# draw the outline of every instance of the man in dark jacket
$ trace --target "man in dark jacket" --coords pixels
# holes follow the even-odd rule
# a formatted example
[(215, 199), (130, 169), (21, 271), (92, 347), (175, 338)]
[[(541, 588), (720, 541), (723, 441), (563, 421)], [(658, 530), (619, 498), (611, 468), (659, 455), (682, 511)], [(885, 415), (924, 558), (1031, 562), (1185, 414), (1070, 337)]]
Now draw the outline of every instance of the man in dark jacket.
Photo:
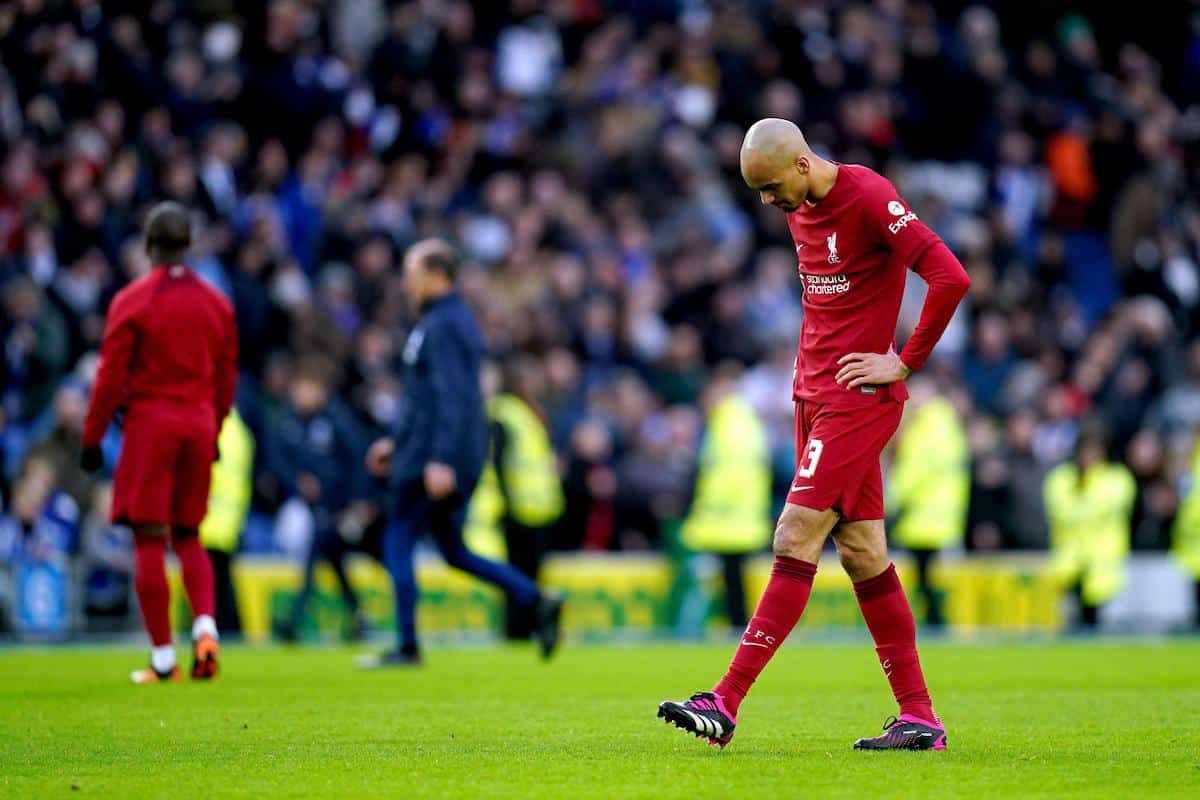
[(557, 644), (562, 598), (541, 593), (533, 581), (509, 565), (480, 558), (465, 547), (462, 534), (467, 504), (482, 471), (487, 449), (487, 428), (480, 383), (483, 340), (470, 309), (454, 288), (459, 263), (453, 249), (444, 242), (432, 239), (418, 242), (404, 255), (403, 284), (406, 295), (420, 313), (420, 321), (411, 332), (403, 351), (405, 399), (393, 437), (377, 440), (367, 453), (367, 468), (378, 477), (390, 476), (394, 503), (393, 516), (384, 537), (384, 559), (394, 583), (399, 648), (365, 665), (399, 665), (420, 663), (415, 628), (416, 588), (412, 552), (418, 535), (430, 531), (447, 563), (501, 587), (515, 602), (532, 612), (544, 658), (550, 655)]
[(376, 559), (381, 556), (364, 535), (372, 515), (367, 478), (361, 465), (367, 439), (351, 412), (330, 396), (333, 366), (317, 356), (300, 361), (290, 383), (287, 409), (266, 436), (265, 456), (268, 468), (280, 480), (283, 490), (305, 502), (313, 517), (313, 539), (304, 567), (303, 582), (287, 620), (274, 621), (275, 633), (287, 642), (295, 639), (303, 621), (305, 609), (313, 591), (315, 567), (318, 560), (326, 560), (336, 575), (350, 619), (349, 637), (362, 638), (369, 628), (344, 567), (346, 554), (362, 551)]

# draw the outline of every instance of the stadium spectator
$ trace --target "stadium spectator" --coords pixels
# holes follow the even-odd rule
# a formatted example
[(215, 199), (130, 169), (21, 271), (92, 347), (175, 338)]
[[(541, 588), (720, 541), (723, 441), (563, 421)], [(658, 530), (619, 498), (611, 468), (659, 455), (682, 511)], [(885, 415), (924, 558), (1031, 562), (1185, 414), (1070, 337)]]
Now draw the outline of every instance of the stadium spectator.
[[(12, 488), (11, 507), (0, 513), (0, 630), (16, 625), (18, 619), (35, 620), (35, 626), (51, 628), (48, 632), (65, 633), (67, 628), (66, 614), (55, 614), (55, 609), (67, 609), (72, 590), (63, 578), (68, 572), (68, 559), (78, 551), (80, 518), (79, 508), (68, 494), (56, 489), (56, 476), (53, 465), (46, 458), (36, 457), (29, 460)], [(25, 592), (21, 580), (22, 571), (41, 565), (48, 566), (56, 579), (50, 582), (43, 581), (32, 597)], [(46, 612), (57, 618), (50, 620), (40, 619)]]
[(1004, 518), (1006, 536), (1003, 546), (1017, 550), (1045, 550), (1049, 543), (1042, 489), (1047, 467), (1038, 460), (1033, 451), (1033, 438), (1036, 426), (1036, 416), (1029, 410), (1015, 412), (1007, 421), (1003, 457), (1008, 463), (1009, 470), (1004, 503), (1007, 513)]
[(83, 585), (83, 611), (86, 616), (85, 629), (92, 631), (123, 631), (133, 608), (131, 601), (133, 592), (134, 564), (132, 534), (127, 527), (110, 523), (111, 501), (111, 483), (101, 483), (96, 485), (81, 527), (80, 562)]
[(565, 537), (570, 546), (588, 550), (605, 551), (615, 546), (615, 519), (614, 498), (617, 488), (617, 476), (610, 464), (613, 451), (612, 433), (600, 420), (590, 419), (574, 426), (569, 446), (564, 484), (567, 505), (562, 524)]
[(312, 537), (304, 563), (302, 585), (293, 602), (288, 618), (276, 622), (277, 634), (286, 641), (294, 641), (303, 623), (305, 611), (314, 588), (316, 563), (324, 560), (335, 572), (350, 621), (346, 628), (352, 638), (363, 638), (369, 626), (345, 570), (345, 556), (357, 549), (373, 514), (366, 472), (362, 465), (367, 446), (366, 433), (332, 393), (334, 366), (323, 359), (311, 356), (299, 362), (290, 379), (286, 408), (268, 424), (264, 445), (267, 468), (276, 476), (285, 495), (298, 498), (311, 516)]
[(6, 284), (4, 294), (5, 323), (4, 336), (4, 399), (6, 410), (16, 423), (29, 423), (49, 405), (57, 383), (70, 367), (70, 333), (65, 319), (46, 298), (44, 293), (30, 276), (20, 274)]
[(70, 495), (56, 488), (57, 477), (52, 463), (44, 457), (34, 457), (29, 460), (13, 488), (11, 509), (0, 519), (0, 551), (4, 556), (4, 562), (12, 564), (21, 561), (39, 561), (65, 557), (76, 552), (79, 544), (79, 528), (81, 520), (78, 506)]
[(90, 507), (98, 480), (80, 467), (78, 455), (81, 447), (84, 421), (87, 411), (87, 398), (85, 388), (78, 379), (67, 379), (60, 384), (54, 396), (50, 421), (53, 426), (44, 436), (33, 443), (28, 452), (27, 459), (44, 459), (53, 468), (57, 487), (71, 497), (81, 514), (86, 514)]
[(1138, 487), (1131, 520), (1131, 548), (1136, 551), (1154, 551), (1161, 552), (1170, 548), (1172, 527), (1179, 503), (1176, 488), (1167, 477), (1165, 448), (1162, 438), (1152, 430), (1141, 430), (1132, 437), (1125, 454), (1125, 460)]

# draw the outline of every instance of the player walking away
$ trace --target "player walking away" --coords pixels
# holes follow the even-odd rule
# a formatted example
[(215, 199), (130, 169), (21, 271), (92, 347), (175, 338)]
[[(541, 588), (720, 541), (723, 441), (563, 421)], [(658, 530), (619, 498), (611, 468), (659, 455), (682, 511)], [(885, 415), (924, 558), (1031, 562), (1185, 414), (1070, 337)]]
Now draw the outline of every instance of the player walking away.
[[(763, 200), (785, 211), (797, 253), (804, 290), (804, 322), (799, 343), (793, 393), (796, 404), (796, 474), (774, 534), (775, 560), (770, 579), (724, 677), (710, 691), (698, 692), (686, 701), (660, 703), (658, 716), (723, 748), (733, 736), (739, 706), (753, 683), (800, 618), (808, 600), (823, 544), (831, 532), (842, 564), (850, 578), (883, 669), (899, 706), (899, 717), (889, 719), (881, 736), (857, 740), (856, 750), (945, 749), (946, 731), (933, 709), (918, 658), (914, 618), (886, 548), (880, 453), (897, 428), (907, 394), (902, 380), (922, 366), (968, 288), (970, 279), (950, 251), (914, 214), (888, 181), (865, 167), (830, 162), (815, 155), (796, 126), (782, 119), (762, 119), (749, 129), (740, 154), (743, 179)], [(930, 284), (920, 320), (902, 353), (895, 354), (893, 339), (908, 266)]]
[(206, 514), (212, 464), (217, 456), (217, 431), (231, 407), (236, 379), (237, 337), (232, 306), (181, 263), (192, 240), (187, 209), (170, 202), (157, 205), (148, 216), (145, 233), (147, 254), (155, 267), (116, 295), (109, 310), (91, 402), (83, 436), (81, 464), (92, 472), (103, 466), (100, 442), (117, 412), (124, 414), (124, 439), (114, 479), (112, 521), (130, 525), (135, 539), (135, 586), (152, 649), (149, 668), (131, 674), (136, 684), (181, 679), (171, 638), (165, 556), (168, 542), (176, 552), (193, 615), (193, 679), (210, 679), (217, 673), (218, 633), (214, 620), (214, 581), (211, 563), (198, 538), (198, 527)]
[(448, 244), (432, 239), (418, 242), (406, 253), (403, 266), (403, 290), (420, 311), (421, 321), (411, 332), (403, 350), (405, 402), (394, 437), (377, 440), (367, 453), (367, 467), (377, 478), (390, 475), (395, 504), (392, 519), (384, 535), (384, 559), (394, 583), (399, 648), (361, 663), (365, 666), (414, 665), (420, 663), (415, 624), (417, 593), (412, 555), (417, 537), (426, 531), (432, 534), (447, 563), (500, 587), (518, 605), (533, 615), (535, 633), (547, 658), (557, 646), (562, 598), (542, 593), (535, 582), (510, 565), (485, 559), (469, 551), (462, 542), (466, 508), (483, 468), (487, 450), (487, 429), (481, 387), (483, 340), (470, 309), (454, 288), (459, 261)]

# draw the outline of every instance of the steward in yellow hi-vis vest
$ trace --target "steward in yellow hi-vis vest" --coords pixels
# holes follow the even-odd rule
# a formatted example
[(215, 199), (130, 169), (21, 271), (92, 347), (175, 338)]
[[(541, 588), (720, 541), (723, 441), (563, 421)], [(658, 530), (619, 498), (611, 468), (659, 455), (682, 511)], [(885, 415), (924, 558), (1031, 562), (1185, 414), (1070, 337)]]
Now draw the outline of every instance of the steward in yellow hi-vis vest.
[(910, 399), (897, 439), (895, 456), (887, 477), (887, 508), (896, 517), (891, 529), (895, 542), (910, 551), (916, 563), (918, 590), (925, 600), (925, 623), (932, 626), (942, 625), (940, 600), (932, 586), (929, 569), (938, 551), (961, 544), (965, 534), (970, 486), (970, 470), (965, 428), (952, 402), (936, 393), (936, 389), (929, 379), (916, 379), (909, 382)]
[(209, 554), (214, 572), (217, 626), (221, 631), (240, 632), (240, 623), (231, 573), (233, 555), (237, 550), (251, 500), (255, 446), (254, 437), (234, 407), (223, 422), (218, 439), (219, 458), (213, 465), (207, 514), (199, 527), (200, 541)]
[(772, 535), (770, 462), (765, 428), (750, 404), (739, 396), (730, 394), (714, 406), (707, 419), (693, 501), (681, 529), (682, 543), (692, 551), (720, 553), (751, 553), (764, 548)]
[(1182, 500), (1173, 526), (1171, 554), (1178, 564), (1192, 576), (1194, 583), (1194, 627), (1200, 630), (1200, 441), (1198, 441), (1193, 454), (1188, 489)]
[(911, 415), (900, 429), (895, 459), (889, 474), (888, 506), (897, 516), (892, 532), (898, 544), (908, 549), (941, 550), (961, 543), (965, 534), (970, 477), (965, 429), (952, 403), (943, 397), (935, 397), (922, 406), (908, 410)]
[(736, 392), (741, 369), (732, 365), (721, 365), (705, 390), (702, 402), (707, 414), (692, 503), (680, 529), (680, 539), (685, 548), (696, 553), (715, 553), (723, 559), (727, 611), (732, 627), (741, 629), (746, 623), (743, 569), (744, 556), (761, 550), (769, 543), (773, 530), (771, 515), (771, 465), (766, 428), (751, 405)]
[(1095, 429), (1081, 432), (1074, 460), (1057, 466), (1047, 475), (1044, 485), (1044, 496), (1055, 572), (1078, 594), (1081, 608), (1081, 622), (1088, 627), (1096, 627), (1099, 606), (1117, 594), (1124, 585), (1131, 537), (1131, 517), (1136, 495), (1136, 483), (1130, 471), (1122, 464), (1107, 462), (1103, 435)]
[(510, 394), (501, 394), (488, 401), (488, 417), (501, 441), (492, 440), (493, 451), (485, 466), (468, 511), (467, 541), (472, 550), (491, 557), (504, 557), (507, 552), (502, 530), (505, 518), (527, 528), (544, 528), (556, 522), (564, 510), (564, 498), (555, 455), (541, 419), (522, 399)]
[[(505, 377), (507, 384), (518, 391), (495, 394), (491, 391), (499, 381), (497, 368), (490, 365), (483, 370), (490, 433), (488, 457), (468, 507), (464, 538), (468, 548), (480, 555), (491, 558), (505, 558), (515, 567), (535, 580), (544, 554), (549, 547), (552, 529), (563, 513), (565, 502), (556, 456), (544, 423), (532, 406), (522, 396), (537, 396), (542, 367), (535, 361), (522, 358), (513, 362)], [(506, 628), (508, 638), (527, 639), (530, 631), (527, 615), (518, 607), (509, 607)]]

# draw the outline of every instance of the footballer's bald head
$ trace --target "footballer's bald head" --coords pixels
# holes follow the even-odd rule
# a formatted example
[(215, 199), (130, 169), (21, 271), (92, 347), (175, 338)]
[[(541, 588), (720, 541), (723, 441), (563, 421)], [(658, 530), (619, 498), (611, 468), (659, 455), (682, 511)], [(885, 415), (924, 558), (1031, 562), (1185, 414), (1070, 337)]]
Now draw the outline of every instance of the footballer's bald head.
[(765, 118), (753, 124), (746, 133), (740, 153), (740, 165), (743, 178), (749, 187), (759, 191), (764, 203), (771, 204), (790, 212), (807, 200), (814, 187), (810, 185), (815, 169), (820, 180), (826, 177), (826, 168), (832, 165), (815, 155), (800, 129), (792, 121), (776, 118)]
[(741, 167), (743, 175), (749, 182), (748, 175), (756, 175), (766, 170), (776, 170), (790, 166), (799, 156), (811, 156), (812, 152), (800, 129), (793, 123), (787, 120), (775, 118), (768, 118), (757, 121), (747, 132), (741, 150)]

